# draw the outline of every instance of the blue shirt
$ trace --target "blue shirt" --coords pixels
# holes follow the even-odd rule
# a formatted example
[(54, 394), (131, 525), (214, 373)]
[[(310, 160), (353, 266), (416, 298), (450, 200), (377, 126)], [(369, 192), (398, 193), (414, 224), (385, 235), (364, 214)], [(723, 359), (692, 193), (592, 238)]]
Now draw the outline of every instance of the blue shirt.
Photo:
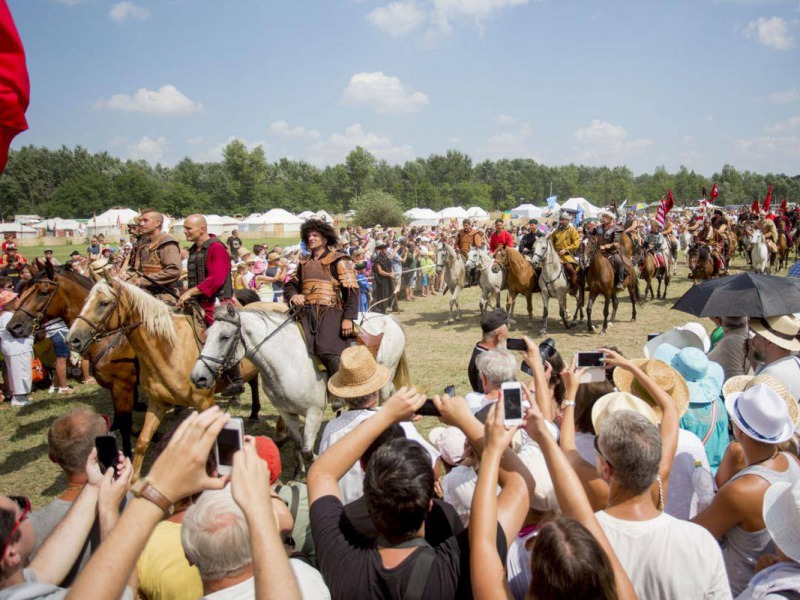
[(793, 264), (788, 270), (787, 275), (789, 277), (795, 277), (800, 278), (800, 260), (799, 260)]
[(711, 418), (713, 411), (713, 404), (690, 403), (686, 413), (680, 418), (680, 428), (692, 432), (702, 441), (708, 433), (710, 428), (714, 429), (704, 447), (712, 472), (715, 474), (729, 443), (728, 428), (728, 415), (722, 400), (718, 396), (715, 400), (717, 408), (716, 420), (711, 424)]

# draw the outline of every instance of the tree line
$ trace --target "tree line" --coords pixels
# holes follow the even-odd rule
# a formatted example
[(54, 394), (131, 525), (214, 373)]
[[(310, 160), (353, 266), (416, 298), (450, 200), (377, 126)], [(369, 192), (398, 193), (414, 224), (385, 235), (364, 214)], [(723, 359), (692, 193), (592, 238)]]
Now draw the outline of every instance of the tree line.
[(269, 163), (261, 146), (251, 150), (235, 139), (224, 148), (220, 162), (198, 162), (186, 157), (173, 167), (120, 159), (105, 152), (93, 153), (82, 147), (53, 149), (30, 146), (11, 151), (6, 169), (0, 180), (0, 219), (8, 220), (15, 214), (39, 214), (46, 217), (87, 218), (119, 205), (135, 208), (151, 206), (177, 217), (195, 212), (245, 215), (279, 206), (292, 212), (323, 209), (335, 214), (357, 208), (373, 191), (391, 195), (402, 208), (427, 207), (436, 210), (452, 205), (479, 206), (488, 210), (507, 209), (525, 202), (541, 205), (551, 192), (562, 199), (581, 195), (597, 205), (658, 201), (671, 187), (678, 206), (692, 205), (716, 181), (720, 192), (718, 204), (750, 204), (755, 198), (764, 199), (769, 183), (773, 183), (773, 203), (785, 199), (800, 200), (800, 175), (741, 172), (729, 164), (709, 177), (683, 167), (673, 174), (660, 165), (651, 173), (636, 175), (626, 167), (592, 167), (579, 165), (547, 166), (530, 159), (498, 159), (474, 163), (471, 157), (457, 149), (409, 161), (402, 165), (390, 165), (359, 146), (350, 152), (343, 163), (320, 168), (304, 161), (282, 158)]

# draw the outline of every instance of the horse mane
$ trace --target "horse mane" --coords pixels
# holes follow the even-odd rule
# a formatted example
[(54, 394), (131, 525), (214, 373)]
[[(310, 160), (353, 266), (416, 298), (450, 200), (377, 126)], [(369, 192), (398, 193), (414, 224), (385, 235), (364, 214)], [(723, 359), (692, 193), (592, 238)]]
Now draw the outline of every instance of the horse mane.
[(72, 269), (70, 265), (66, 265), (61, 268), (60, 275), (65, 277), (87, 290), (91, 290), (94, 284), (94, 282), (89, 278)]
[(512, 268), (515, 270), (523, 270), (527, 267), (532, 269), (532, 267), (528, 261), (519, 251), (511, 247), (507, 247), (505, 248), (508, 259), (508, 264), (509, 272)]
[[(174, 313), (168, 305), (141, 289), (128, 283), (121, 281), (117, 283), (121, 294), (124, 294), (132, 309), (138, 312), (142, 322), (142, 327), (150, 334), (174, 345), (177, 340), (177, 333), (173, 319)], [(114, 295), (114, 290), (110, 284), (105, 281), (100, 281), (92, 288), (92, 296), (98, 292)], [(86, 300), (88, 305), (92, 297)]]

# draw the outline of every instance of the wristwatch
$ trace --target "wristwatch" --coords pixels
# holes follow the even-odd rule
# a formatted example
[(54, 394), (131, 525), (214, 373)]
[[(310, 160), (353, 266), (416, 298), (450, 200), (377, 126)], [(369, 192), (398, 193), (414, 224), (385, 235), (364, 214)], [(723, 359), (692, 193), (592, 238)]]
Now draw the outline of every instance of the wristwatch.
[(573, 409), (576, 405), (576, 402), (573, 400), (566, 400), (561, 403), (561, 408), (564, 409), (567, 407), (573, 407)]
[(170, 516), (172, 512), (173, 502), (151, 485), (151, 483), (145, 478), (136, 482), (131, 489), (131, 493), (137, 498), (143, 498), (153, 503), (164, 511), (166, 516)]

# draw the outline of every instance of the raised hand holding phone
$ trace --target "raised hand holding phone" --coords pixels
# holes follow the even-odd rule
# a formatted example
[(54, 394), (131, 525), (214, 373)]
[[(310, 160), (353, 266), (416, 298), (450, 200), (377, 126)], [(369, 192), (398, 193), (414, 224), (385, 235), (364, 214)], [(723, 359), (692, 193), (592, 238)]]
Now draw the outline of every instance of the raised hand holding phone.
[(515, 426), (522, 425), (523, 421), (522, 392), (520, 382), (506, 382), (501, 385), (501, 400), (503, 404), (504, 420), (506, 426)]
[(219, 433), (214, 448), (217, 465), (218, 473), (223, 476), (231, 474), (234, 454), (243, 448), (244, 426), (242, 418), (231, 418), (225, 425)]

